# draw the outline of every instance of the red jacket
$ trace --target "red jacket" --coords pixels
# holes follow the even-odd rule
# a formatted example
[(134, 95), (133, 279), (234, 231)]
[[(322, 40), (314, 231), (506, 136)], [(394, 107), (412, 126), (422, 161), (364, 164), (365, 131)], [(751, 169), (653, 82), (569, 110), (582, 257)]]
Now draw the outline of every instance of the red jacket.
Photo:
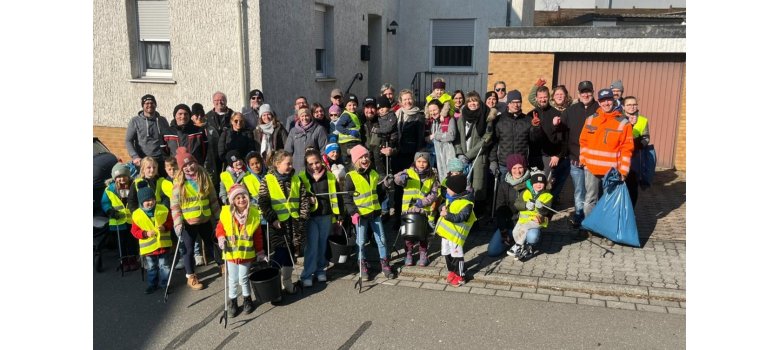
[(634, 148), (631, 123), (623, 116), (621, 112), (616, 110), (606, 113), (599, 107), (595, 114), (587, 118), (581, 132), (579, 140), (580, 146), (580, 161), (592, 174), (602, 176), (606, 174), (613, 167), (625, 176), (629, 173), (632, 153)]
[[(140, 240), (144, 238), (144, 231), (133, 221), (131, 228), (131, 233), (135, 238)], [(173, 236), (173, 223), (172, 219), (170, 211), (165, 222), (163, 225), (164, 226), (164, 230), (170, 232)], [(160, 248), (147, 255), (160, 255), (168, 252), (168, 248)]]

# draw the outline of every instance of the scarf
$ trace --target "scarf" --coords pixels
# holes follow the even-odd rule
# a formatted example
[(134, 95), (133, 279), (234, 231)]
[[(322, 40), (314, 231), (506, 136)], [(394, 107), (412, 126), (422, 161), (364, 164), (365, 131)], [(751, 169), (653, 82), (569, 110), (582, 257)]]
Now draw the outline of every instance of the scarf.
[(480, 102), (478, 109), (474, 111), (470, 110), (466, 105), (461, 109), (462, 117), (467, 122), (476, 126), (477, 135), (480, 137), (484, 135), (487, 126), (486, 117), (488, 112), (487, 108), (484, 103)]
[(450, 122), (451, 117), (448, 115), (444, 117), (440, 127), (441, 132), (444, 133), (448, 132), (448, 130)]
[(291, 172), (287, 174), (280, 174), (275, 168), (273, 171), (273, 175), (276, 176), (276, 177), (280, 183), (285, 182), (289, 182), (293, 173)]
[(155, 207), (148, 209), (141, 207), (142, 211), (149, 217), (151, 218), (155, 215), (154, 214)]
[(324, 166), (319, 173), (314, 173), (307, 169), (307, 171), (312, 177), (315, 181), (319, 181), (325, 173), (326, 168)]
[(409, 109), (404, 108), (400, 108), (397, 113), (399, 123), (404, 122), (409, 118), (407, 117), (414, 115), (418, 113), (420, 113), (420, 109), (415, 106)]
[(299, 121), (296, 121), (295, 126), (296, 124), (296, 127), (304, 131), (304, 132), (308, 132), (311, 128), (313, 128), (315, 124), (314, 122), (310, 122), (307, 126), (303, 126)]
[(415, 172), (419, 175), (421, 181), (423, 181), (432, 175), (432, 167), (429, 166), (421, 171), (416, 168), (417, 167), (413, 165), (412, 167)]
[(508, 172), (505, 177), (505, 181), (513, 187), (517, 186), (530, 177), (530, 171), (526, 169), (525, 171), (520, 178), (516, 180), (512, 177), (511, 172)]
[(247, 220), (248, 214), (249, 205), (246, 206), (243, 211), (238, 211), (237, 207), (233, 204), (231, 204), (230, 207), (230, 211), (232, 215), (235, 219), (241, 226), (245, 225)]
[(267, 123), (263, 124), (259, 124), (256, 128), (261, 131), (260, 149), (260, 153), (264, 154), (271, 149), (271, 139), (273, 134), (275, 130), (275, 123), (272, 122)]

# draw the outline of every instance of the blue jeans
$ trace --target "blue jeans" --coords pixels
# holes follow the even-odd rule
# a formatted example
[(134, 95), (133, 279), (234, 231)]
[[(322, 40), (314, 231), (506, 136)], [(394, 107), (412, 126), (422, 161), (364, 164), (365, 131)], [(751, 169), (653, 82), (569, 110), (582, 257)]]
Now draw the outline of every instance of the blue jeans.
[(384, 230), (380, 215), (369, 219), (360, 216), (357, 228), (357, 234), (358, 258), (360, 260), (365, 260), (364, 244), (366, 239), (365, 235), (369, 225), (370, 225), (374, 233), (374, 237), (378, 247), (379, 255), (380, 259), (385, 259), (387, 256), (386, 246)]
[(536, 244), (539, 242), (541, 233), (539, 228), (531, 228), (527, 230), (525, 243), (530, 244)]
[(163, 287), (167, 285), (168, 279), (170, 273), (171, 263), (169, 253), (157, 255), (148, 255), (144, 256), (148, 270), (147, 275), (147, 280), (148, 286), (153, 287), (158, 286)]
[(301, 280), (311, 279), (314, 273), (323, 274), (327, 265), (325, 254), (328, 242), (327, 241), (332, 229), (332, 215), (311, 216), (307, 223), (307, 237), (306, 246), (304, 252), (304, 269), (300, 276)]
[(586, 194), (585, 185), (585, 177), (584, 168), (579, 167), (572, 164), (570, 167), (570, 173), (574, 187), (574, 199), (575, 211), (573, 221), (578, 224), (581, 223), (585, 216), (584, 212), (585, 192)]
[(242, 291), (242, 296), (246, 297), (250, 296), (251, 292), (248, 279), (251, 263), (239, 264), (227, 261), (228, 285), (228, 293), (230, 298), (233, 299), (238, 298), (236, 285), (240, 283)]

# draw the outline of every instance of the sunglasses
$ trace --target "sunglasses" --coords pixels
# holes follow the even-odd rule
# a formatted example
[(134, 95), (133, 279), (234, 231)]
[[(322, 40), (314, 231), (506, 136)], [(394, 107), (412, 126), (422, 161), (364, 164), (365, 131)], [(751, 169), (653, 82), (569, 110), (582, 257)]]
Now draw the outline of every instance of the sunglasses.
[(495, 88), (495, 91), (498, 92), (505, 92), (506, 90), (506, 88)]
[(230, 122), (235, 123), (240, 123), (243, 121), (241, 120), (233, 120)]
[(251, 100), (260, 100), (262, 99), (258, 96), (256, 97), (251, 97)]
[(339, 116), (339, 114), (329, 114), (329, 116)]

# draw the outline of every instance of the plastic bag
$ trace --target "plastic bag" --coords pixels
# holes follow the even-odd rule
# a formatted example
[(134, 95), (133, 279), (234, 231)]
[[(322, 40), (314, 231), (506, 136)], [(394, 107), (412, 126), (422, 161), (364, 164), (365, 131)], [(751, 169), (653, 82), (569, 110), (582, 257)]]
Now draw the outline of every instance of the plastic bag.
[(505, 253), (508, 248), (505, 245), (499, 229), (496, 229), (493, 235), (488, 244), (487, 253), (489, 257), (496, 257)]
[(624, 182), (620, 180), (620, 174), (613, 168), (602, 178), (602, 184), (604, 193), (592, 211), (581, 224), (584, 228), (597, 233), (615, 242), (626, 244), (636, 247), (640, 246), (637, 227), (634, 213), (627, 187)]

